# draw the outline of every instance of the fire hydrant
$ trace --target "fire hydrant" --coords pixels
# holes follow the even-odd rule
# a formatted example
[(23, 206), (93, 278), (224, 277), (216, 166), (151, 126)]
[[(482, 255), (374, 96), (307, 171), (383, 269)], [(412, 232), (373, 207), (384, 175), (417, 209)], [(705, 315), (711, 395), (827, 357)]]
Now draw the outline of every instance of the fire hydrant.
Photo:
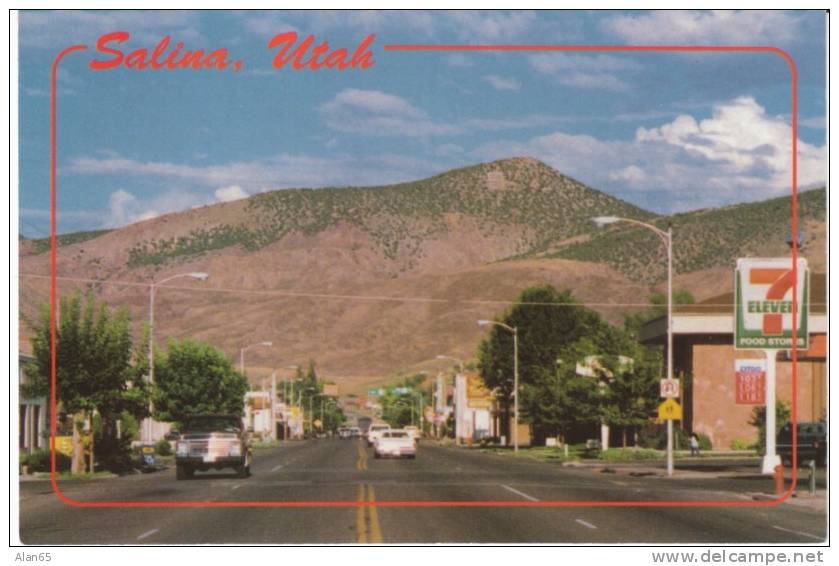
[(775, 491), (776, 495), (780, 496), (784, 491), (784, 470), (783, 465), (778, 465), (774, 467), (774, 473)]

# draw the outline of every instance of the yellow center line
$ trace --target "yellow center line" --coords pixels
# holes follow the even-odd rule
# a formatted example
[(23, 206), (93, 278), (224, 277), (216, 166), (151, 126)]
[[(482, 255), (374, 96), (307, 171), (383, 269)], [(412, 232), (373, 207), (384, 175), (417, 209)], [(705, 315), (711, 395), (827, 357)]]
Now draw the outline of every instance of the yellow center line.
[[(356, 512), (356, 522), (357, 542), (360, 544), (364, 544), (367, 542), (365, 513), (365, 506), (358, 504)], [(364, 485), (359, 483), (358, 488), (357, 502), (362, 503), (364, 502)]]
[[(377, 507), (375, 506), (370, 506), (368, 511), (370, 522), (370, 543), (379, 544), (383, 541), (378, 518)], [(372, 485), (368, 485), (368, 500), (371, 502), (375, 502), (375, 492)]]

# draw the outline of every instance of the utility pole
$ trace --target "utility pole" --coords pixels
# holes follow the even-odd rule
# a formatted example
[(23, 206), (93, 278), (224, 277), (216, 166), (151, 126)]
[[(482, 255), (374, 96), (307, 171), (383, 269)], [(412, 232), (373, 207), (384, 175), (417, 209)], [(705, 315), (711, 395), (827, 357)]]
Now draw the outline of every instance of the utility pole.
[(277, 399), (276, 376), (276, 371), (273, 371), (271, 378), (272, 382), (271, 387), (271, 427), (272, 425), (271, 433), (271, 437), (274, 441), (278, 440), (277, 435), (276, 419), (277, 413)]

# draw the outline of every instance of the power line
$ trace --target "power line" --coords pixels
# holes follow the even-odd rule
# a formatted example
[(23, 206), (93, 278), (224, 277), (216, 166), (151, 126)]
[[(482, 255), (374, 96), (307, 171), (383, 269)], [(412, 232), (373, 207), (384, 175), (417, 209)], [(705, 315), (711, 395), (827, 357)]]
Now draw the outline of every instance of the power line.
[[(293, 292), (287, 291), (232, 288), (198, 286), (164, 285), (156, 287), (194, 292), (244, 294), (272, 297), (367, 301), (398, 302), (408, 302), (432, 304), (456, 304), (508, 306), (514, 305), (562, 307), (588, 306), (593, 307), (640, 307), (663, 306), (647, 302), (643, 303), (618, 303), (614, 302), (588, 303), (567, 303), (523, 302), (512, 300), (446, 299), (427, 297), (395, 297), (391, 296)], [(93, 283), (126, 287), (149, 288), (151, 284), (116, 280), (58, 276), (56, 280), (81, 283)], [(701, 303), (697, 304), (677, 305), (675, 307), (694, 308), (731, 307), (727, 303)], [(50, 279), (49, 275), (21, 273), (19, 277), (38, 279)], [(822, 303), (810, 303), (812, 307)]]

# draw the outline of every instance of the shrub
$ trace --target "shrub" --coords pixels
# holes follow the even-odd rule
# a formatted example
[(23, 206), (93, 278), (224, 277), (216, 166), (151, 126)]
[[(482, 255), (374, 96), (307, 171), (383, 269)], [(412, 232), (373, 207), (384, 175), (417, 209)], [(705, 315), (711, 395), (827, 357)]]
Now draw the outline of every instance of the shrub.
[(161, 438), (155, 445), (155, 451), (157, 455), (164, 456), (168, 456), (173, 453), (171, 444), (166, 440)]
[[(21, 466), (25, 465), (29, 467), (29, 472), (49, 472), (51, 468), (50, 454), (50, 450), (46, 449), (42, 449), (29, 453), (20, 453), (20, 462)], [(71, 458), (61, 453), (56, 453), (56, 471), (60, 472), (69, 470), (71, 466)]]
[(730, 448), (733, 450), (741, 451), (748, 450), (755, 450), (757, 446), (756, 443), (741, 439), (734, 439), (731, 441)]
[[(757, 448), (761, 455), (765, 450), (766, 426), (766, 410), (765, 406), (754, 407), (749, 424), (758, 429)], [(776, 411), (775, 431), (776, 437), (780, 430), (790, 419), (791, 412), (789, 406), (786, 402), (778, 400), (776, 404)]]
[(609, 461), (647, 460), (656, 459), (661, 459), (664, 455), (657, 450), (624, 448), (611, 448), (600, 453), (599, 459)]
[[(652, 424), (640, 429), (638, 436), (638, 443), (640, 447), (660, 450), (666, 450), (667, 439), (666, 425), (658, 425)], [(690, 448), (690, 433), (674, 424), (674, 450), (686, 450)], [(709, 451), (713, 449), (712, 443), (710, 437), (701, 433), (697, 433), (700, 450)]]

